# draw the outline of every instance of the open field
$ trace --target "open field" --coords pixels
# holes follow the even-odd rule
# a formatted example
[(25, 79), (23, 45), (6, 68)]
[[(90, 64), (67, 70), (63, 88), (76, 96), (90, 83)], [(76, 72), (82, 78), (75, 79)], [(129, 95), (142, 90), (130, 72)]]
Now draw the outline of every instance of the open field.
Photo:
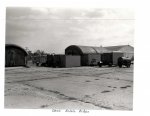
[(22, 67), (16, 68), (5, 68), (5, 108), (34, 108), (65, 109), (84, 109), (97, 110), (101, 109), (116, 110), (132, 110), (133, 98), (133, 66), (130, 68), (106, 67), (98, 68), (100, 67), (86, 67), (64, 68), (56, 68), (36, 67), (26, 68)]

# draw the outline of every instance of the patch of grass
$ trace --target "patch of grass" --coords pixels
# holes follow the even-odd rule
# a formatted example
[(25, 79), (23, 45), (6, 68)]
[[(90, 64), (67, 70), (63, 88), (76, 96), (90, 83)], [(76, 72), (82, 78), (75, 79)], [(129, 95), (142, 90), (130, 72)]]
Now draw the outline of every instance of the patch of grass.
[(109, 109), (113, 109), (111, 107), (105, 106), (101, 106), (101, 108)]
[(24, 88), (24, 90), (28, 90), (28, 88)]
[(127, 86), (121, 87), (119, 88), (125, 89), (132, 86), (128, 85)]
[(46, 105), (39, 106), (42, 108), (48, 107), (47, 103)]
[(58, 95), (65, 96), (64, 94), (60, 94)]
[(73, 97), (69, 97), (66, 99), (71, 100), (77, 100), (77, 99)]
[(55, 91), (53, 93), (59, 94), (61, 92)]
[(85, 102), (83, 103), (91, 103), (87, 101)]
[(83, 97), (90, 98), (90, 95), (86, 95)]
[(92, 82), (88, 80), (87, 80), (84, 82)]
[(110, 92), (112, 91), (106, 90), (105, 90), (100, 93), (105, 93)]

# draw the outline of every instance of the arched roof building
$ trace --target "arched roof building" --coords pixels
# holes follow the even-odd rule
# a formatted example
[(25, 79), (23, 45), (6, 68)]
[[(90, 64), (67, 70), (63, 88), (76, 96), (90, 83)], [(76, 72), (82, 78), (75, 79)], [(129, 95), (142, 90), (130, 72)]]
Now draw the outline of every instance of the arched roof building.
[(68, 55), (80, 55), (81, 57), (81, 65), (84, 66), (90, 65), (92, 61), (93, 63), (94, 59), (96, 62), (100, 61), (102, 56), (103, 56), (103, 53), (108, 54), (106, 53), (110, 53), (109, 56), (112, 53), (118, 53), (116, 54), (123, 53), (123, 56), (131, 58), (134, 56), (134, 48), (132, 46), (128, 45), (112, 46), (104, 47), (100, 46), (102, 47), (85, 46), (75, 45), (71, 45), (69, 46), (65, 49), (65, 54)]
[(26, 50), (19, 46), (14, 44), (6, 44), (5, 47), (5, 66), (8, 67), (21, 66), (25, 66), (27, 63), (26, 59), (28, 54), (26, 51)]
[(107, 53), (105, 52), (109, 52), (109, 50), (107, 50), (107, 49), (103, 47), (99, 47), (87, 46), (73, 45), (69, 46), (65, 49), (65, 54), (68, 55), (76, 55), (91, 54), (100, 54), (104, 52)]
[(81, 57), (81, 64), (82, 66), (97, 65), (97, 62), (99, 62), (101, 58), (101, 55), (99, 54), (105, 53), (103, 52), (107, 53), (110, 51), (104, 48), (105, 47), (100, 47), (86, 46), (74, 45), (70, 45), (72, 46), (68, 46), (65, 50), (65, 54), (68, 55), (80, 55)]
[(129, 57), (130, 58), (134, 57), (134, 47), (129, 45), (120, 45), (118, 46), (110, 46), (104, 47), (107, 49), (113, 52), (115, 51), (116, 52), (122, 52), (123, 53), (125, 57)]

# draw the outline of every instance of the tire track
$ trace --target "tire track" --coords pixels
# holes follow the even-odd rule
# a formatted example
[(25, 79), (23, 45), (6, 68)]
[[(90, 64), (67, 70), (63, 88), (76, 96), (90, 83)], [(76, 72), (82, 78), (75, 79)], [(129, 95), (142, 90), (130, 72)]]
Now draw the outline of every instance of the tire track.
[(105, 106), (100, 104), (87, 101), (86, 101), (82, 99), (77, 98), (68, 96), (58, 91), (50, 90), (45, 89), (41, 87), (37, 87), (26, 83), (22, 83), (22, 84), (36, 89), (47, 92), (53, 93), (57, 95), (60, 99), (71, 101), (78, 101), (84, 103), (93, 105), (99, 108), (102, 108), (108, 110), (113, 110), (113, 108), (109, 106)]

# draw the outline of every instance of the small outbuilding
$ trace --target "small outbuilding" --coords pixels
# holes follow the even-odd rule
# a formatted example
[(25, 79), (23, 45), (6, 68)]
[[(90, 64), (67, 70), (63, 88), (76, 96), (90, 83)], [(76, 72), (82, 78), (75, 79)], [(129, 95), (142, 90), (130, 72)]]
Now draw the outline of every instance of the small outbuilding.
[(107, 65), (112, 66), (113, 65), (117, 66), (118, 64), (118, 58), (123, 57), (123, 53), (121, 52), (114, 52), (116, 51), (108, 53), (103, 53), (101, 56), (101, 60), (103, 64), (103, 65)]
[(81, 66), (81, 64), (80, 59), (81, 59), (79, 55), (73, 55), (75, 56), (69, 55), (62, 55), (56, 54), (58, 55), (47, 55), (47, 65), (50, 67), (63, 67), (67, 68), (72, 67), (77, 67)]
[(22, 66), (26, 66), (27, 64), (27, 58), (28, 52), (27, 54), (26, 50), (19, 46), (14, 44), (6, 44), (5, 47), (5, 67), (9, 67)]

